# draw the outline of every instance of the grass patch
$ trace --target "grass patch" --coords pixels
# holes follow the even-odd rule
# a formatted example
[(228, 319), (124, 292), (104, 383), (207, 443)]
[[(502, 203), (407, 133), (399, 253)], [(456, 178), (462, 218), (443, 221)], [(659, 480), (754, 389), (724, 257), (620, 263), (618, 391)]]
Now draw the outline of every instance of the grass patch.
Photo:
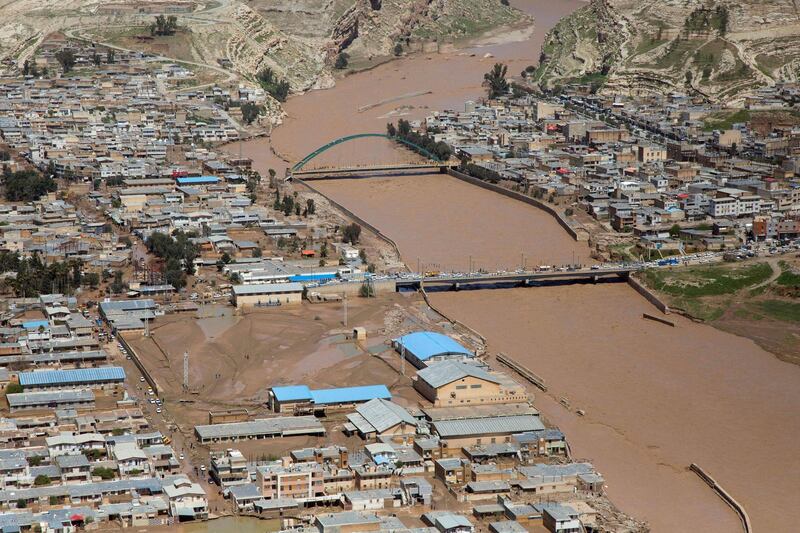
[(757, 308), (767, 316), (774, 319), (789, 322), (800, 322), (800, 303), (789, 302), (780, 300), (766, 300), (754, 304)]
[(780, 264), (782, 271), (778, 278), (776, 279), (775, 284), (783, 286), (796, 286), (800, 285), (800, 274), (793, 272), (790, 266), (785, 261), (781, 261)]
[(672, 296), (683, 298), (695, 298), (707, 296), (717, 296), (734, 294), (740, 290), (767, 280), (772, 272), (771, 267), (766, 263), (758, 263), (737, 268), (715, 267), (698, 267), (675, 270), (662, 270), (650, 269), (645, 272), (644, 279), (649, 286)]
[(708, 116), (704, 121), (704, 130), (707, 131), (732, 129), (733, 124), (748, 122), (751, 118), (751, 114), (749, 110), (741, 109), (742, 110), (713, 113)]

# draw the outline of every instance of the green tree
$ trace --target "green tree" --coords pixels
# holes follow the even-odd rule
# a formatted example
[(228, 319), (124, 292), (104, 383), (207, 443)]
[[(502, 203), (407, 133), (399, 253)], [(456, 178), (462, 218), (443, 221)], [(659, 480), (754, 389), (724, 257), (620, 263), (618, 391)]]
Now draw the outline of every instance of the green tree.
[(288, 81), (278, 78), (272, 69), (267, 67), (257, 73), (256, 80), (267, 93), (280, 102), (284, 102), (288, 96), (290, 89)]
[(250, 102), (246, 102), (240, 106), (240, 109), (242, 116), (243, 121), (247, 124), (252, 124), (259, 115), (265, 112), (265, 107)]
[(115, 50), (109, 48), (106, 53), (106, 63), (111, 64), (115, 63)]
[(6, 388), (6, 394), (15, 394), (22, 393), (24, 389), (23, 388), (19, 383), (10, 383)]
[(343, 228), (343, 242), (349, 243), (354, 245), (358, 243), (360, 237), (361, 231), (361, 227), (356, 223), (351, 223)]
[(64, 73), (67, 73), (72, 70), (76, 62), (76, 58), (74, 52), (69, 49), (63, 49), (56, 52), (55, 57), (63, 69)]
[(681, 229), (681, 227), (677, 224), (673, 224), (669, 230), (669, 234), (671, 237), (676, 238), (680, 235)]
[(34, 485), (38, 487), (40, 486), (44, 486), (48, 485), (52, 482), (51, 481), (50, 477), (46, 475), (40, 474), (35, 477), (34, 481)]
[(495, 63), (492, 69), (484, 75), (484, 84), (487, 88), (489, 98), (495, 98), (499, 96), (507, 94), (509, 89), (509, 84), (506, 79), (507, 71), (507, 65), (500, 63)]
[(400, 56), (403, 52), (403, 48), (401, 43), (396, 43), (393, 50), (395, 56)]
[(390, 137), (394, 137), (397, 135), (397, 131), (394, 124), (392, 123), (388, 123), (387, 126), (387, 133)]
[(3, 174), (3, 182), (5, 186), (5, 199), (12, 202), (30, 202), (36, 200), (41, 196), (49, 192), (56, 191), (57, 186), (54, 180), (50, 177), (31, 170), (22, 170), (14, 172), (6, 171)]

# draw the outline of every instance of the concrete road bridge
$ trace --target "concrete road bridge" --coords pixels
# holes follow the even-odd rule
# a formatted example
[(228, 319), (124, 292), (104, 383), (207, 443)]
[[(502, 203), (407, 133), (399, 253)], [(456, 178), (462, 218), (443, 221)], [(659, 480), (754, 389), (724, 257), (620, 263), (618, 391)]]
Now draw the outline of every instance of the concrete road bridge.
[(532, 286), (542, 283), (597, 282), (603, 280), (625, 280), (638, 268), (628, 267), (617, 267), (619, 268), (539, 271), (534, 272), (494, 273), (459, 275), (444, 274), (435, 276), (409, 277), (396, 280), (396, 289), (444, 288), (452, 290), (469, 287), (476, 288), (490, 288), (494, 286), (505, 285)]

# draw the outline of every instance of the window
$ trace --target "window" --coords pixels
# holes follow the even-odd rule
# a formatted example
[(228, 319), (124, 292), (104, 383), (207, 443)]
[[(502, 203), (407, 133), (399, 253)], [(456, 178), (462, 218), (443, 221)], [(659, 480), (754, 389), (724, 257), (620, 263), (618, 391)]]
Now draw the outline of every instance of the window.
[(457, 385), (456, 388), (458, 390), (462, 390), (467, 389), (467, 386), (465, 385)]
[(482, 385), (480, 384), (474, 384), (469, 386), (471, 387), (469, 388), (474, 389), (478, 389), (482, 387)]

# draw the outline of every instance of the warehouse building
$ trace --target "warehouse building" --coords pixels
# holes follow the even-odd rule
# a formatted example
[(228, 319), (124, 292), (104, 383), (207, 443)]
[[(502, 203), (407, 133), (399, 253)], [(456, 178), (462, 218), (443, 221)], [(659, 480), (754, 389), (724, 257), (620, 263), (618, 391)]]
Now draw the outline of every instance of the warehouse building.
[(296, 304), (302, 302), (303, 284), (298, 282), (291, 282), (289, 283), (267, 283), (247, 285), (234, 285), (232, 288), (232, 297), (233, 303), (236, 308), (270, 306), (275, 306), (289, 304)]
[(95, 396), (93, 391), (88, 389), (79, 389), (75, 390), (31, 392), (12, 394), (6, 396), (11, 413), (29, 410), (48, 409), (94, 409), (95, 405)]
[(104, 367), (81, 369), (20, 372), (19, 377), (19, 382), (26, 392), (40, 390), (55, 390), (81, 388), (113, 389), (122, 385), (125, 379), (125, 370), (121, 367), (108, 366)]
[(269, 396), (268, 402), (271, 409), (279, 413), (309, 413), (347, 408), (376, 399), (389, 400), (393, 397), (385, 385), (375, 385), (313, 390), (304, 385), (271, 387), (268, 392)]
[(513, 435), (520, 433), (544, 430), (544, 426), (537, 415), (512, 415), (510, 416), (497, 416), (489, 418), (467, 418), (435, 421), (431, 424), (445, 447), (449, 450), (449, 454), (460, 453), (461, 448), (477, 445), (510, 442)]
[(196, 426), (195, 431), (197, 438), (201, 443), (245, 440), (253, 440), (300, 435), (325, 435), (325, 429), (317, 418), (313, 416), (298, 416), (296, 417), (281, 417), (262, 419), (244, 422)]
[(489, 372), (474, 365), (453, 361), (444, 361), (432, 365), (417, 372), (417, 377), (414, 382), (414, 388), (423, 396), (437, 406), (455, 406), (468, 404), (517, 403), (527, 401), (527, 394), (523, 386), (517, 383), (506, 375), (498, 372)]
[(421, 331), (405, 335), (393, 340), (393, 345), (395, 349), (417, 368), (421, 369), (436, 362), (447, 361), (464, 361), (474, 357), (474, 353), (467, 349), (450, 337), (439, 333), (427, 331)]

